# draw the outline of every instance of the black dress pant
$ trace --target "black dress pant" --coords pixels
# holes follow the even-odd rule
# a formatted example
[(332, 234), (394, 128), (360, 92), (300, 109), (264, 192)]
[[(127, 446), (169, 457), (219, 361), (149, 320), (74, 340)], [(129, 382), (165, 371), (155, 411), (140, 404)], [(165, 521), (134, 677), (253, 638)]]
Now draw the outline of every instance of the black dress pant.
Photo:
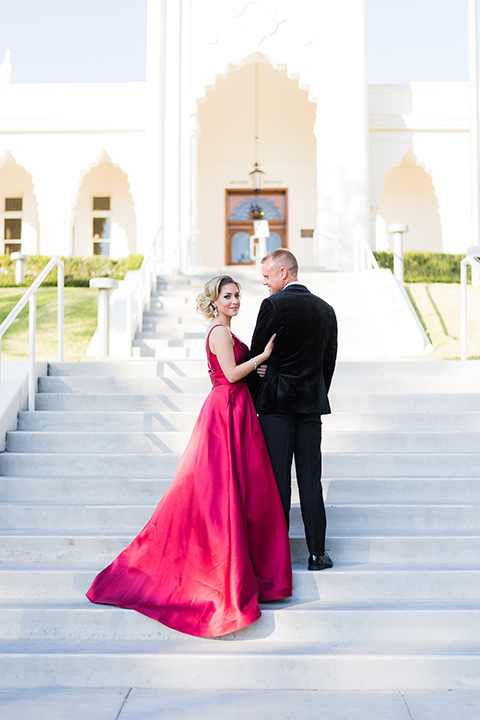
[(321, 481), (321, 416), (317, 414), (260, 414), (259, 419), (265, 439), (279, 491), (288, 527), (291, 502), (291, 473), (292, 457), (294, 457), (299, 491), (301, 511), (305, 529), (305, 533), (308, 550), (313, 555), (322, 555), (325, 551), (326, 516)]

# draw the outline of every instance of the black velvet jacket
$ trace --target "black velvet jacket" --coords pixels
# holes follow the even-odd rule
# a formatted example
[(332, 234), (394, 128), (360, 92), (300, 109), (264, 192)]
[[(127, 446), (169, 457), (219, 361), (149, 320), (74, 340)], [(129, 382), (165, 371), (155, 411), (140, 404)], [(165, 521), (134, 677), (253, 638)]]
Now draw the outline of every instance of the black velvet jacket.
[(276, 332), (276, 337), (272, 354), (267, 362), (268, 366), (265, 378), (260, 379), (256, 372), (248, 376), (249, 387), (258, 413), (304, 413), (327, 414), (331, 412), (327, 393), (330, 386), (335, 366), (337, 350), (337, 322), (333, 308), (300, 284), (293, 284), (264, 300), (260, 308), (251, 344), (251, 357), (262, 352), (269, 338)]

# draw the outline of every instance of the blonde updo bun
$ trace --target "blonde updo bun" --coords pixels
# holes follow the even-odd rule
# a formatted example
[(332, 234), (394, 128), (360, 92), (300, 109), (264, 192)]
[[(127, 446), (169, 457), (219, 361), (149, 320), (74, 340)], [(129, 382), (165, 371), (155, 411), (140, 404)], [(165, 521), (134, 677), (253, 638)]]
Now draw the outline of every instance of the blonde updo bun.
[(208, 319), (212, 319), (214, 316), (214, 307), (212, 303), (218, 299), (222, 286), (229, 284), (235, 284), (241, 293), (241, 285), (230, 276), (226, 275), (222, 275), (220, 276), (216, 276), (210, 279), (205, 283), (203, 292), (198, 295), (196, 299), (196, 304), (197, 312)]

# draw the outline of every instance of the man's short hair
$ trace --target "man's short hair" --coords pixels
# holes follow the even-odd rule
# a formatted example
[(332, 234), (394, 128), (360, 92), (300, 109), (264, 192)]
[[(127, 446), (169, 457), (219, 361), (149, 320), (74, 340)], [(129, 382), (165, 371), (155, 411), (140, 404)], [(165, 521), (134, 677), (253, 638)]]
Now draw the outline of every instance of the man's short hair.
[(266, 260), (271, 260), (278, 266), (282, 266), (286, 267), (290, 274), (298, 274), (298, 263), (292, 252), (284, 248), (277, 248), (266, 255), (261, 261), (262, 265)]

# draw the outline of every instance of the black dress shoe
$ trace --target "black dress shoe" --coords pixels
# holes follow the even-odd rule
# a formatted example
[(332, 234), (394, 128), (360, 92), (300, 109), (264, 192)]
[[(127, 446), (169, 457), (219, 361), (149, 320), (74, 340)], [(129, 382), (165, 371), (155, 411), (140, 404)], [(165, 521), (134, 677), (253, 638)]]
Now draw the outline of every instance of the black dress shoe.
[(313, 571), (327, 569), (333, 567), (333, 562), (326, 551), (322, 556), (310, 555), (308, 562), (308, 569)]

